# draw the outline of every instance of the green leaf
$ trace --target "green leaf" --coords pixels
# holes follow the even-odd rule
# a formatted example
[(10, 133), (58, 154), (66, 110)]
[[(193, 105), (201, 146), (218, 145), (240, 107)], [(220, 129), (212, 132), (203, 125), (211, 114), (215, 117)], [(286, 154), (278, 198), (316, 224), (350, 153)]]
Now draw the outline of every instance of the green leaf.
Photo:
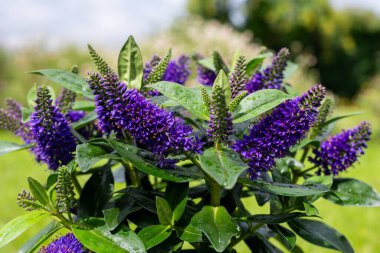
[(182, 85), (176, 83), (170, 82), (162, 81), (149, 85), (149, 86), (157, 90), (162, 94), (176, 102), (188, 110), (192, 114), (200, 119), (209, 120), (209, 109), (204, 104), (202, 100), (201, 96), (197, 96), (197, 93), (190, 89)]
[(283, 81), (284, 82), (285, 82), (291, 78), (296, 72), (298, 68), (298, 65), (290, 61), (287, 61), (287, 65), (283, 73), (284, 76)]
[(257, 223), (268, 224), (277, 224), (289, 221), (293, 219), (305, 216), (305, 214), (300, 212), (293, 212), (291, 213), (284, 213), (276, 215), (262, 214), (254, 215), (247, 217), (247, 220)]
[(127, 252), (132, 253), (145, 253), (146, 251), (143, 243), (139, 237), (132, 231), (124, 229), (113, 234), (104, 226), (101, 226), (90, 229), (85, 229), (81, 227), (73, 227), (73, 232), (76, 238), (87, 248), (94, 252), (101, 253), (123, 253)]
[(29, 187), (33, 196), (35, 197), (35, 199), (43, 205), (46, 206), (48, 205), (50, 201), (49, 200), (46, 189), (37, 181), (34, 179), (30, 177), (28, 177), (28, 181)]
[(272, 53), (264, 53), (259, 55), (247, 62), (246, 73), (248, 76), (252, 76), (260, 67), (266, 58), (272, 55)]
[(95, 109), (95, 105), (93, 101), (87, 100), (79, 100), (75, 101), (73, 106), (73, 110), (77, 110), (90, 111)]
[(216, 69), (215, 69), (213, 57), (207, 57), (209, 58), (205, 58), (198, 60), (197, 59), (197, 63), (206, 68), (215, 72), (216, 72)]
[(267, 192), (277, 194), (283, 196), (291, 196), (296, 197), (307, 196), (324, 193), (330, 191), (327, 187), (323, 185), (318, 185), (304, 186), (291, 184), (275, 183), (270, 183), (259, 180), (252, 180), (245, 178), (239, 178), (238, 182), (248, 186), (259, 191)]
[(120, 80), (126, 83), (129, 88), (135, 88), (139, 90), (142, 86), (143, 74), (143, 61), (141, 53), (139, 48), (133, 37), (134, 36), (130, 36), (126, 42), (123, 46), (119, 54), (118, 63), (118, 73)]
[(46, 77), (50, 80), (54, 82), (59, 84), (65, 88), (75, 92), (89, 98), (93, 98), (94, 97), (90, 89), (89, 88), (85, 79), (77, 74), (67, 71), (55, 69), (44, 69), (40, 70), (36, 70), (28, 73), (33, 74), (35, 74), (42, 75)]
[(31, 148), (29, 147), (33, 147), (33, 145), (31, 144), (27, 144), (21, 145), (6, 141), (0, 141), (0, 155), (6, 154), (12, 152), (21, 150)]
[(337, 204), (347, 206), (353, 205), (356, 206), (380, 206), (380, 194), (373, 188), (367, 184), (363, 182), (356, 179), (350, 178), (335, 178), (332, 185), (331, 190), (333, 194), (329, 193), (325, 195), (325, 198)]
[(202, 232), (200, 229), (196, 228), (190, 224), (184, 229), (184, 230), (180, 238), (182, 240), (189, 242), (202, 242), (203, 240)]
[(112, 230), (116, 228), (128, 215), (137, 211), (141, 209), (142, 208), (138, 205), (136, 203), (133, 199), (128, 196), (128, 198), (124, 201), (120, 201), (120, 203), (117, 203), (117, 206), (112, 208), (107, 209), (102, 211), (103, 213), (107, 228), (110, 230)]
[(324, 122), (323, 126), (325, 126), (330, 125), (330, 124), (345, 118), (354, 116), (362, 114), (362, 112), (355, 112), (347, 114), (334, 117), (330, 119), (325, 122)]
[(282, 226), (278, 225), (268, 225), (269, 228), (273, 231), (278, 234), (280, 241), (284, 244), (287, 249), (291, 251), (295, 246), (296, 242), (296, 235), (290, 230)]
[(47, 226), (41, 230), (34, 236), (30, 239), (19, 249), (18, 253), (32, 253), (38, 250), (44, 243), (46, 241), (53, 236), (56, 232), (62, 228), (63, 228), (63, 224), (53, 221), (55, 222), (52, 222)]
[(296, 232), (300, 236), (304, 239), (313, 244), (323, 247), (337, 250), (348, 253), (353, 253), (354, 251), (345, 236), (340, 233), (334, 229), (321, 222), (313, 220), (301, 219), (296, 219), (289, 222), (288, 223), (292, 230)]
[(48, 215), (46, 212), (33, 211), (25, 214), (21, 216), (19, 216), (10, 221), (1, 228), (0, 229), (0, 248), (4, 246), (16, 238), (25, 231), (36, 223), (40, 221)]
[(100, 161), (104, 159), (116, 159), (119, 157), (118, 156), (114, 154), (110, 154), (100, 146), (92, 144), (93, 143), (86, 143), (78, 145), (77, 144), (76, 151), (76, 159), (81, 171), (83, 172), (87, 172), (93, 165)]
[(149, 249), (159, 244), (169, 237), (172, 232), (170, 226), (158, 225), (155, 225), (144, 228), (138, 234), (147, 249)]
[(165, 197), (168, 201), (170, 206), (173, 211), (172, 220), (172, 224), (175, 224), (181, 217), (186, 207), (187, 202), (188, 198), (188, 194), (189, 184), (187, 183), (178, 183), (168, 182), (166, 188), (165, 193)]
[(28, 122), (30, 119), (31, 113), (32, 115), (32, 110), (28, 108), (24, 107), (21, 108), (22, 116), (21, 122), (24, 123)]
[(191, 220), (191, 225), (196, 228), (200, 230), (204, 233), (211, 243), (214, 249), (218, 252), (223, 252), (226, 248), (230, 242), (231, 238), (234, 236), (239, 236), (240, 232), (240, 228), (234, 221), (231, 217), (228, 212), (223, 206), (215, 207), (208, 206), (204, 206), (201, 211), (195, 214)]
[(309, 145), (312, 145), (314, 147), (319, 148), (320, 144), (320, 142), (319, 140), (303, 139), (298, 143), (290, 148), (291, 153), (292, 152), (296, 152), (301, 149)]
[(231, 97), (231, 89), (229, 83), (228, 77), (225, 72), (224, 70), (220, 70), (214, 82), (213, 87), (215, 86), (219, 86), (223, 88), (225, 94), (227, 106), (229, 104)]
[(313, 205), (307, 202), (303, 202), (303, 203), (307, 216), (315, 216), (319, 214), (319, 212), (317, 208)]
[(145, 161), (137, 155), (135, 153), (138, 148), (126, 144), (115, 140), (109, 140), (110, 144), (115, 151), (119, 153), (119, 155), (126, 159), (133, 164), (136, 168), (145, 173), (151, 175), (170, 181), (175, 182), (187, 182), (192, 180), (192, 178), (184, 176), (181, 176), (170, 173), (170, 170), (166, 170), (158, 168)]
[(164, 198), (157, 196), (156, 197), (156, 205), (158, 218), (161, 224), (165, 226), (169, 225), (173, 225), (172, 222), (172, 218), (173, 214), (171, 208), (169, 204)]
[(236, 183), (237, 180), (240, 174), (245, 171), (248, 167), (240, 158), (238, 154), (232, 150), (224, 146), (221, 150), (217, 150), (214, 148), (210, 148), (205, 151), (202, 155), (198, 155), (199, 162), (202, 167), (202, 170), (215, 180), (217, 183), (227, 189), (232, 189)]
[(84, 126), (97, 119), (97, 114), (93, 111), (83, 117), (83, 118), (76, 122), (71, 125), (72, 128), (74, 129), (78, 129)]
[(291, 96), (281, 91), (274, 89), (265, 89), (267, 90), (262, 90), (252, 93), (244, 98), (243, 99), (235, 110), (233, 114), (233, 122), (238, 123), (246, 121), (258, 116), (263, 113), (277, 106), (286, 100), (291, 99)]

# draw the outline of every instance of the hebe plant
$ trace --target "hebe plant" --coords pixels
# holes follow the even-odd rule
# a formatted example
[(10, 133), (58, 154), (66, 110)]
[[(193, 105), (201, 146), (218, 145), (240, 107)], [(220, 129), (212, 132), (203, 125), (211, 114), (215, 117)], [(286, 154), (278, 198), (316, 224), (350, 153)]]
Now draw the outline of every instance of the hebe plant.
[[(89, 49), (98, 71), (90, 73), (86, 79), (80, 76), (76, 67), (70, 72), (52, 69), (34, 71), (63, 86), (61, 94), (53, 102), (53, 91), (43, 84), (28, 94), (29, 107), (24, 107), (15, 100), (8, 100), (6, 109), (0, 109), (0, 128), (12, 131), (24, 141), (23, 145), (6, 142), (0, 142), (0, 154), (29, 148), (38, 162), (46, 164), (51, 172), (45, 183), (28, 177), (29, 191), (22, 190), (17, 198), (19, 205), (28, 212), (12, 220), (0, 230), (0, 247), (4, 246), (30, 227), (43, 219), (50, 218), (52, 222), (22, 246), (20, 252), (231, 252), (235, 252), (238, 244), (245, 243), (252, 252), (282, 252), (278, 247), (297, 252), (302, 252), (296, 241), (296, 235), (315, 245), (345, 252), (354, 252), (344, 235), (322, 222), (313, 203), (320, 198), (342, 205), (379, 206), (380, 196), (374, 189), (359, 180), (340, 177), (342, 173), (354, 164), (363, 153), (371, 133), (369, 123), (363, 122), (358, 126), (335, 135), (331, 134), (333, 123), (350, 115), (333, 116), (333, 102), (322, 85), (316, 85), (301, 95), (286, 82), (295, 64), (288, 62), (289, 50), (282, 49), (267, 67), (261, 66), (269, 53), (261, 54), (249, 61), (238, 53), (230, 67), (216, 51), (208, 59), (198, 55), (192, 57), (182, 56), (176, 60), (171, 59), (171, 49), (164, 57), (154, 56), (144, 64), (139, 48), (131, 36), (121, 50), (118, 60), (118, 70), (114, 71), (90, 45)], [(197, 62), (199, 85), (190, 89), (184, 85), (190, 74), (190, 58)], [(255, 201), (260, 206), (269, 205), (271, 211), (267, 214), (259, 213), (249, 206)]]

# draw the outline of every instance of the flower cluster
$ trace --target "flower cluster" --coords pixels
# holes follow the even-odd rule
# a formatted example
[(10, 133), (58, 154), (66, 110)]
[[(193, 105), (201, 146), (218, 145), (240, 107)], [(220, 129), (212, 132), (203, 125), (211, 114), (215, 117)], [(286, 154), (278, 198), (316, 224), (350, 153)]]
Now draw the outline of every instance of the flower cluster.
[(287, 65), (287, 61), (289, 57), (289, 53), (288, 49), (284, 48), (283, 47), (273, 59), (272, 64), (265, 69), (261, 72), (257, 72), (246, 84), (246, 90), (250, 93), (260, 90), (265, 89), (281, 89), (281, 85), (283, 81), (283, 77), (284, 77), (283, 73)]
[(177, 61), (171, 60), (173, 61), (170, 61), (163, 77), (163, 80), (177, 83), (181, 84), (185, 84), (188, 78), (191, 73), (189, 66), (190, 65), (190, 61), (189, 57), (183, 55), (179, 57)]
[(39, 253), (84, 253), (89, 251), (85, 249), (84, 249), (83, 245), (78, 241), (72, 233), (69, 233), (53, 241), (46, 247), (42, 247), (39, 251)]
[(52, 104), (52, 100), (50, 99), (49, 90), (44, 86), (37, 89), (37, 96), (35, 110), (31, 117), (30, 122), (31, 132), (36, 143), (36, 146), (33, 151), (36, 155), (37, 161), (42, 161), (46, 163), (50, 169), (55, 170), (60, 166), (68, 164), (73, 158), (72, 154), (76, 147), (76, 142), (70, 130), (69, 124), (62, 113)]
[(352, 129), (344, 130), (340, 133), (330, 138), (322, 143), (321, 144), (320, 148), (313, 151), (314, 157), (309, 157), (309, 161), (315, 164), (319, 169), (318, 173), (319, 175), (322, 171), (326, 176), (331, 174), (336, 175), (340, 172), (344, 171), (351, 166), (357, 161), (359, 156), (364, 154), (364, 148), (367, 148), (366, 142), (370, 140), (371, 130), (368, 122), (362, 122), (360, 125)]
[(99, 125), (102, 131), (106, 133), (113, 131), (119, 135), (123, 135), (123, 131), (133, 137), (138, 145), (149, 150), (155, 154), (161, 156), (165, 156), (171, 153), (177, 153), (182, 150), (199, 153), (201, 148), (200, 143), (195, 139), (189, 136), (192, 132), (192, 128), (184, 124), (182, 120), (175, 118), (173, 114), (155, 105), (145, 98), (136, 89), (127, 89), (126, 85), (117, 78), (114, 74), (110, 73), (102, 77), (96, 74), (92, 75), (89, 81), (90, 87), (94, 91), (96, 108), (99, 120)]
[(303, 138), (314, 122), (318, 113), (316, 109), (320, 104), (324, 97), (325, 93), (325, 89), (320, 85), (316, 85), (301, 96), (284, 102), (280, 105), (269, 115), (265, 117), (258, 123), (251, 128), (249, 134), (244, 136), (242, 140), (237, 141), (231, 146), (235, 151), (241, 154), (243, 158), (249, 162), (251, 176), (255, 178), (260, 175), (260, 172), (270, 170), (275, 164), (275, 159), (284, 157), (288, 151), (290, 147), (294, 145)]
[(245, 84), (247, 80), (245, 72), (246, 72), (246, 65), (245, 58), (244, 56), (240, 56), (237, 61), (233, 71), (230, 76), (229, 83), (230, 83), (231, 91), (231, 99), (233, 99), (243, 92), (245, 87)]

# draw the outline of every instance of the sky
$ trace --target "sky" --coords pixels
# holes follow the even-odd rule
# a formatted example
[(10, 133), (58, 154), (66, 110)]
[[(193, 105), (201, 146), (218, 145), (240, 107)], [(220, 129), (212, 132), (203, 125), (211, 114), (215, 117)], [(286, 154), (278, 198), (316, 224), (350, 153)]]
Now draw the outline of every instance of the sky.
[[(29, 43), (41, 42), (51, 48), (55, 48), (68, 43), (74, 43), (83, 48), (88, 42), (97, 46), (110, 47), (121, 46), (129, 35), (133, 35), (138, 39), (167, 27), (176, 19), (186, 14), (186, 0), (66, 0), (1, 0), (0, 9), (0, 44), (10, 49), (21, 47)], [(330, 0), (333, 5), (340, 9), (348, 7), (370, 9), (380, 15), (380, 0)]]

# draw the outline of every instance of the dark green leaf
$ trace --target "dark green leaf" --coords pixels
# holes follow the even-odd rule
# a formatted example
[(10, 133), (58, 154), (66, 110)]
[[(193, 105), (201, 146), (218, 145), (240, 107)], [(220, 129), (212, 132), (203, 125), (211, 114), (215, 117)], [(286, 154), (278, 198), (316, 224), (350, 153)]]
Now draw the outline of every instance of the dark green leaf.
[(0, 228), (0, 248), (4, 246), (16, 238), (26, 230), (49, 215), (49, 214), (45, 212), (33, 211), (25, 214), (21, 216), (19, 216), (10, 221), (6, 224)]
[(244, 241), (251, 250), (256, 253), (282, 253), (284, 252), (279, 249), (268, 240), (264, 237), (260, 235), (256, 234), (256, 235), (244, 240)]
[(110, 230), (114, 230), (128, 215), (129, 214), (137, 211), (141, 209), (142, 208), (134, 203), (136, 202), (132, 199), (130, 199), (130, 201), (123, 206), (119, 208), (120, 207), (115, 207), (108, 209), (102, 211), (103, 213), (107, 228)]
[(328, 192), (329, 190), (328, 188), (322, 185), (303, 186), (299, 185), (290, 184), (274, 183), (270, 183), (259, 180), (250, 180), (246, 178), (238, 178), (240, 179), (237, 181), (254, 189), (265, 192), (273, 193), (284, 196), (293, 196), (295, 197), (308, 196)]
[(317, 208), (313, 205), (307, 202), (303, 202), (303, 203), (307, 216), (315, 216), (319, 214), (319, 212)]
[(45, 69), (41, 70), (38, 70), (30, 72), (32, 74), (37, 74), (42, 75), (46, 77), (50, 80), (61, 85), (65, 88), (75, 92), (89, 98), (93, 98), (93, 95), (87, 84), (86, 80), (82, 77), (77, 74), (71, 72), (55, 69)]
[(354, 251), (345, 236), (340, 233), (334, 229), (321, 222), (313, 220), (301, 219), (296, 219), (289, 222), (288, 223), (292, 230), (296, 232), (300, 236), (304, 239), (311, 243), (322, 247), (334, 249), (339, 250), (346, 253), (353, 253)]
[(172, 232), (170, 226), (158, 225), (155, 225), (144, 228), (138, 234), (147, 249), (149, 249), (159, 244), (169, 237)]
[(164, 198), (157, 196), (156, 197), (156, 205), (158, 218), (161, 224), (166, 226), (169, 225), (173, 225), (172, 222), (172, 218), (173, 214), (171, 208), (169, 204)]
[(355, 113), (351, 113), (347, 114), (334, 117), (326, 121), (323, 125), (324, 126), (330, 125), (330, 124), (345, 118), (354, 116), (362, 114), (362, 112), (353, 112)]
[(80, 196), (78, 210), (78, 215), (81, 217), (87, 217), (91, 216), (95, 217), (100, 215), (105, 205), (109, 200), (112, 196), (114, 183), (112, 174), (111, 170), (109, 166), (105, 166), (100, 169), (97, 169), (86, 183), (84, 187)]
[(230, 216), (226, 209), (222, 206), (217, 207), (205, 206), (202, 210), (195, 214), (191, 220), (191, 225), (196, 228), (200, 230), (204, 233), (211, 243), (214, 249), (218, 252), (223, 252), (226, 248), (230, 242), (231, 238), (234, 236), (239, 236), (240, 232), (240, 228), (239, 227)]
[(325, 198), (337, 204), (347, 206), (351, 205), (360, 206), (380, 206), (380, 194), (373, 188), (367, 184), (363, 182), (356, 179), (350, 178), (335, 178), (332, 185), (331, 190), (333, 194), (326, 194)]
[(50, 238), (60, 229), (63, 228), (63, 224), (54, 221), (47, 226), (41, 230), (34, 236), (30, 239), (19, 249), (18, 253), (32, 253), (36, 251)]
[(202, 100), (201, 96), (197, 96), (194, 91), (182, 85), (175, 83), (171, 82), (161, 81), (149, 86), (157, 90), (162, 94), (176, 102), (185, 108), (191, 113), (200, 119), (209, 120), (209, 110)]
[(166, 170), (158, 168), (145, 161), (140, 157), (135, 154), (138, 148), (128, 145), (124, 143), (113, 140), (108, 140), (113, 149), (121, 155), (124, 158), (130, 162), (138, 169), (143, 172), (169, 181), (178, 182), (187, 182), (193, 179), (189, 177), (176, 175), (170, 172), (170, 170)]
[(261, 54), (255, 57), (254, 58), (247, 62), (246, 73), (248, 76), (252, 76), (260, 67), (266, 58), (272, 55), (272, 53), (263, 53), (265, 54)]
[(129, 88), (141, 89), (143, 77), (143, 61), (141, 53), (139, 48), (133, 37), (134, 36), (130, 36), (126, 42), (123, 46), (119, 54), (118, 63), (118, 73), (120, 80), (126, 83)]
[(292, 250), (295, 246), (296, 242), (296, 235), (290, 230), (282, 226), (278, 225), (268, 225), (269, 228), (273, 231), (278, 234), (279, 238), (288, 250)]
[(126, 194), (134, 199), (138, 205), (139, 205), (143, 208), (153, 213), (156, 213), (156, 205), (154, 200), (155, 198), (155, 196), (149, 192), (141, 189), (130, 187), (129, 187), (125, 189), (120, 192), (125, 192)]
[(29, 148), (33, 146), (34, 145), (29, 144), (25, 145), (21, 145), (6, 141), (0, 141), (0, 155), (6, 154), (12, 152)]
[(74, 102), (73, 109), (76, 110), (90, 111), (95, 109), (95, 105), (93, 101), (87, 100), (78, 100)]
[(262, 90), (252, 93), (244, 98), (243, 99), (235, 110), (233, 114), (233, 122), (238, 123), (246, 121), (258, 116), (267, 111), (275, 107), (285, 101), (292, 98), (291, 96), (281, 91), (274, 89), (265, 89), (267, 90)]
[(202, 167), (202, 170), (215, 180), (217, 183), (227, 189), (232, 189), (234, 186), (240, 174), (245, 171), (248, 167), (240, 158), (238, 154), (232, 150), (224, 146), (221, 150), (217, 150), (214, 148), (210, 148), (206, 150), (203, 154), (198, 156), (199, 161)]
[(181, 217), (186, 207), (188, 196), (189, 183), (176, 183), (168, 182), (165, 192), (165, 197), (168, 201), (172, 210), (173, 210), (172, 222), (173, 224), (178, 221)]
[(35, 199), (43, 205), (46, 206), (48, 205), (50, 201), (49, 200), (46, 189), (37, 181), (34, 179), (30, 177), (28, 177), (28, 180), (29, 188), (31, 191), (31, 192)]
[(184, 229), (184, 230), (180, 238), (185, 241), (190, 242), (201, 242), (203, 241), (202, 237), (202, 232), (200, 229), (196, 228), (190, 224)]
[(257, 223), (268, 224), (277, 224), (286, 222), (296, 218), (302, 217), (307, 215), (305, 213), (297, 212), (293, 212), (291, 213), (284, 213), (276, 215), (262, 214), (253, 215), (248, 217), (247, 216), (247, 220)]
[(127, 253), (125, 252), (134, 253), (145, 253), (146, 251), (143, 243), (139, 237), (132, 231), (126, 229), (119, 231), (115, 234), (111, 234), (105, 226), (99, 226), (94, 228), (88, 229), (81, 227), (74, 227), (73, 232), (76, 238), (87, 248), (94, 252), (101, 253)]
[(114, 159), (118, 158), (118, 156), (114, 154), (110, 154), (100, 146), (92, 144), (93, 143), (85, 143), (83, 144), (77, 145), (76, 150), (76, 159), (81, 171), (83, 172), (87, 172), (93, 165), (102, 160), (105, 159), (113, 158)]
[(90, 112), (81, 119), (80, 120), (76, 122), (71, 125), (73, 129), (78, 129), (84, 126), (97, 119), (97, 114), (94, 112)]

